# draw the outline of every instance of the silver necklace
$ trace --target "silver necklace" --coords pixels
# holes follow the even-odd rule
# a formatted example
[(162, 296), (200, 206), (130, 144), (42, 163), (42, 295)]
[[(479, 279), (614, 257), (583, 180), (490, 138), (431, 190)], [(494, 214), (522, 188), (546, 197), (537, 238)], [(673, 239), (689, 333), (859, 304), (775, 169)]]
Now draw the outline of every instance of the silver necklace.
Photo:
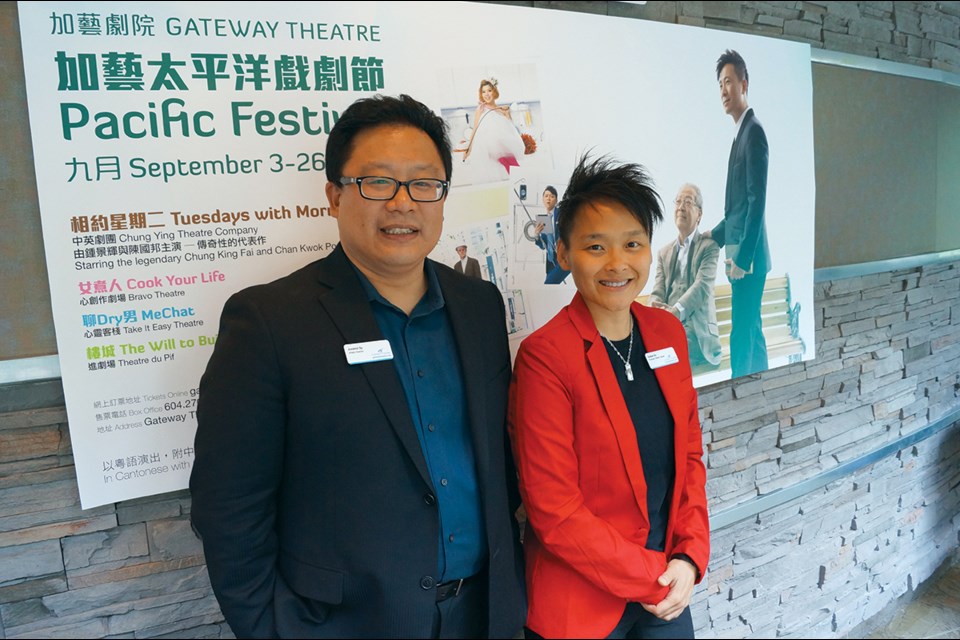
[(605, 336), (601, 335), (607, 342), (619, 358), (624, 363), (626, 377), (627, 381), (634, 381), (633, 371), (630, 362), (632, 352), (634, 333), (634, 327), (631, 322), (631, 328), (630, 339), (627, 356), (624, 358), (615, 345)]

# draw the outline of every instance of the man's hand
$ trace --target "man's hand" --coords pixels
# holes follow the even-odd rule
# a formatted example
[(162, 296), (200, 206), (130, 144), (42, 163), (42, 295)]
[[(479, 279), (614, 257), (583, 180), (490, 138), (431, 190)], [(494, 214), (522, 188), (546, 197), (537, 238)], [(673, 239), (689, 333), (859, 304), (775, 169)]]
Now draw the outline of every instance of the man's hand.
[(537, 223), (534, 230), (534, 233), (538, 235), (544, 231), (545, 225), (544, 223)]
[(737, 266), (731, 259), (727, 259), (725, 262), (727, 266), (728, 277), (731, 281), (735, 281), (740, 280), (746, 275), (746, 271)]
[(680, 311), (674, 306), (666, 304), (658, 300), (652, 300), (649, 305), (654, 308), (665, 310), (669, 312), (674, 315), (677, 319), (681, 319), (680, 316)]
[(669, 561), (665, 571), (658, 579), (659, 584), (666, 587), (670, 587), (668, 594), (661, 602), (655, 605), (642, 604), (645, 610), (659, 618), (668, 621), (676, 619), (689, 604), (696, 579), (696, 568), (689, 562), (682, 559), (676, 558)]

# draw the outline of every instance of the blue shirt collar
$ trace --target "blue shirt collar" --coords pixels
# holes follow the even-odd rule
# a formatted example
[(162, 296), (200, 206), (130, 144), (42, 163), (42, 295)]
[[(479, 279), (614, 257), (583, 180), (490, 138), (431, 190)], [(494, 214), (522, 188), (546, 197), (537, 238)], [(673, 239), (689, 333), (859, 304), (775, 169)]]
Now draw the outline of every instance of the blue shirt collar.
[[(424, 263), (424, 273), (427, 279), (427, 290), (410, 314), (410, 318), (428, 314), (444, 307), (445, 301), (440, 287), (435, 268), (431, 260), (427, 259)], [(348, 258), (348, 262), (354, 270), (370, 302), (376, 302), (406, 315), (402, 310), (382, 296), (361, 270), (356, 267)]]

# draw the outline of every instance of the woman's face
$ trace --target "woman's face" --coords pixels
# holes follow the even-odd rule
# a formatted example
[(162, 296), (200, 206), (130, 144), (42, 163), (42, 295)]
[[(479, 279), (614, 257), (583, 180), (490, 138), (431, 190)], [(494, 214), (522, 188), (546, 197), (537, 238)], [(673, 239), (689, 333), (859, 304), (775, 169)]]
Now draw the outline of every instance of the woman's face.
[(609, 200), (585, 205), (577, 213), (567, 246), (562, 239), (558, 244), (558, 258), (561, 266), (571, 271), (575, 284), (599, 326), (601, 319), (611, 319), (628, 310), (647, 282), (652, 259), (649, 235), (641, 223), (621, 204)]
[(494, 89), (492, 85), (488, 84), (484, 84), (481, 90), (481, 97), (484, 103), (491, 104), (494, 102)]
[(543, 194), (542, 199), (544, 206), (548, 211), (552, 211), (555, 207), (557, 202), (557, 198), (551, 191), (547, 190)]

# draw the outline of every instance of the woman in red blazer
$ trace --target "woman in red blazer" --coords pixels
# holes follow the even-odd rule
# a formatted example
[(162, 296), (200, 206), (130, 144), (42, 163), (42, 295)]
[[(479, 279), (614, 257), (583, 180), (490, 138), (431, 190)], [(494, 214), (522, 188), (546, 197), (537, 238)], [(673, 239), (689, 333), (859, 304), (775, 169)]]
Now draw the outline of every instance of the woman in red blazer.
[(617, 165), (605, 157), (591, 162), (584, 156), (568, 182), (559, 225), (558, 259), (572, 273), (578, 292), (571, 303), (522, 343), (516, 360), (510, 398), (510, 429), (528, 521), (524, 540), (529, 608), (526, 637), (693, 637), (688, 605), (694, 584), (703, 578), (709, 556), (709, 530), (698, 410), (682, 324), (669, 312), (642, 306), (634, 301), (647, 281), (652, 260), (651, 241), (653, 223), (662, 219), (660, 200), (640, 165)]

